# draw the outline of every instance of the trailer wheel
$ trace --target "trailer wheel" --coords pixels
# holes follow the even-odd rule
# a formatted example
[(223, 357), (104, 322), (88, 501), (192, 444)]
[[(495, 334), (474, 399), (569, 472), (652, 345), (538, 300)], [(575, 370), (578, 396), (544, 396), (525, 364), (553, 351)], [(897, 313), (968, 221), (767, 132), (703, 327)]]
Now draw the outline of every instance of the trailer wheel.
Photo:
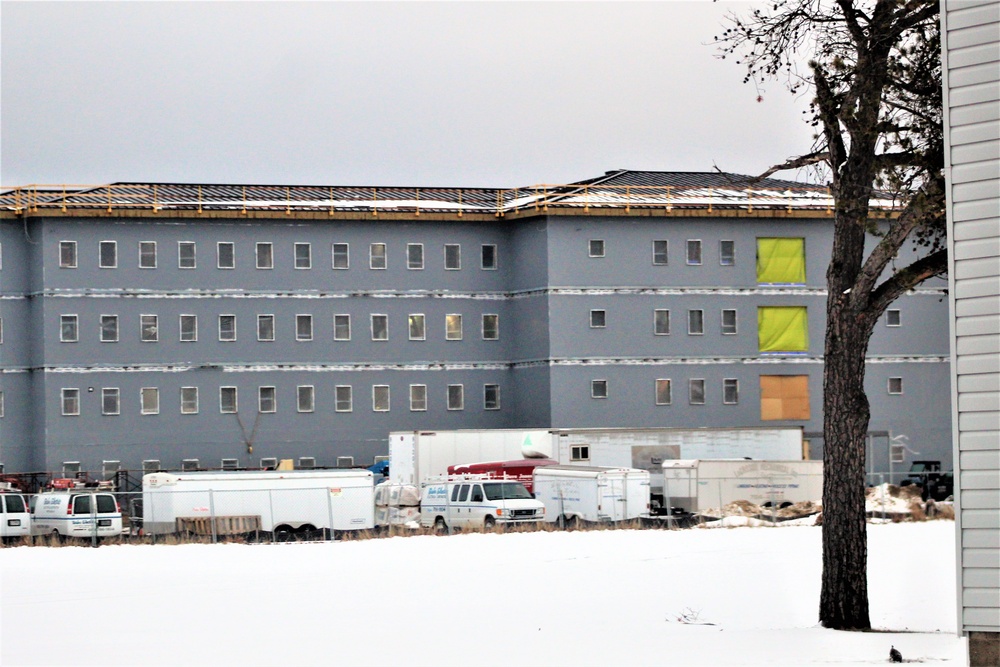
[(434, 526), (437, 533), (442, 534), (448, 532), (448, 527), (443, 517), (440, 516), (435, 519)]
[(490, 515), (486, 515), (484, 518), (484, 530), (490, 531), (494, 529), (496, 525), (496, 519)]
[(315, 539), (317, 534), (317, 529), (313, 525), (309, 524), (305, 524), (298, 529), (298, 532), (301, 539), (305, 541), (311, 541)]
[(285, 542), (290, 541), (293, 537), (293, 531), (290, 526), (284, 525), (277, 526), (274, 531), (274, 537), (276, 542)]

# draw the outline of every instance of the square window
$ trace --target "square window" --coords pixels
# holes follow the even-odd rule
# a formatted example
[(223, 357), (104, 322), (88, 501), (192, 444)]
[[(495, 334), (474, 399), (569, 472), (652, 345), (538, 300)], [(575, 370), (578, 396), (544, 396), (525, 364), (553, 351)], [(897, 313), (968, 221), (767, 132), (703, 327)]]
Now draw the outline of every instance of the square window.
[(158, 315), (140, 315), (140, 338), (142, 342), (158, 342)]
[(388, 341), (388, 317), (384, 314), (373, 314), (371, 317), (371, 337), (373, 341)]
[(235, 250), (233, 242), (219, 242), (217, 245), (217, 267), (220, 269), (235, 269)]
[(601, 309), (590, 310), (590, 328), (604, 328), (606, 325), (606, 310)]
[(237, 388), (230, 386), (220, 387), (220, 413), (237, 413), (238, 409), (237, 396)]
[(159, 392), (158, 388), (149, 387), (141, 388), (141, 414), (148, 415), (159, 414)]
[(886, 311), (886, 326), (893, 327), (897, 327), (901, 326), (901, 311), (897, 309), (891, 309)]
[(313, 338), (313, 317), (309, 314), (300, 314), (296, 316), (296, 341), (311, 341)]
[(723, 403), (729, 405), (738, 404), (739, 396), (739, 383), (738, 379), (727, 378), (723, 380)]
[(702, 247), (701, 240), (687, 240), (687, 252), (686, 259), (688, 265), (702, 265)]
[(484, 384), (484, 410), (500, 410), (500, 388), (498, 384)]
[(586, 461), (590, 459), (589, 454), (589, 445), (572, 445), (570, 449), (571, 453), (571, 461)]
[(99, 268), (117, 268), (117, 241), (101, 241), (99, 245)]
[(497, 267), (497, 246), (493, 244), (483, 244), (481, 247), (481, 269), (486, 270), (495, 270)]
[(294, 265), (295, 269), (311, 269), (311, 243), (294, 243)]
[(698, 309), (688, 310), (688, 333), (691, 335), (700, 335), (704, 333), (704, 317), (703, 310)]
[(61, 414), (67, 416), (75, 416), (80, 414), (80, 390), (77, 388), (63, 388), (61, 391)]
[(387, 385), (373, 385), (373, 411), (384, 411), (386, 412), (390, 410), (390, 387)]
[(102, 415), (120, 415), (120, 392), (119, 388), (102, 388)]
[(349, 341), (351, 338), (350, 314), (334, 314), (334, 341)]
[(605, 241), (600, 239), (591, 239), (588, 243), (588, 252), (590, 257), (605, 257)]
[(482, 314), (482, 338), (485, 340), (498, 340), (499, 336), (498, 319), (498, 314)]
[(297, 411), (301, 413), (310, 413), (314, 412), (315, 406), (315, 390), (313, 386), (297, 386)]
[(59, 244), (59, 264), (60, 268), (77, 268), (77, 243), (74, 241), (61, 241)]
[(667, 240), (653, 240), (653, 265), (665, 266), (668, 265), (668, 249), (669, 245)]
[(691, 379), (689, 382), (689, 403), (692, 405), (701, 405), (705, 404), (705, 379)]
[(340, 385), (335, 387), (335, 412), (352, 412), (352, 387), (349, 385)]
[(410, 314), (408, 318), (409, 340), (425, 340), (425, 316), (422, 314)]
[(595, 399), (606, 399), (608, 396), (608, 381), (603, 379), (598, 379), (596, 380), (592, 380), (591, 385), (591, 397)]
[(139, 243), (139, 268), (146, 269), (155, 269), (157, 266), (157, 251), (156, 242), (148, 241)]
[(410, 411), (427, 411), (427, 389), (426, 385), (413, 384), (409, 386), (410, 404)]
[(198, 413), (198, 387), (182, 387), (180, 400), (181, 404), (181, 414), (194, 414)]
[(178, 267), (181, 269), (196, 269), (196, 244), (193, 242), (178, 242)]
[(464, 410), (464, 386), (461, 384), (452, 384), (447, 386), (447, 410)]
[(411, 270), (422, 270), (424, 267), (423, 252), (423, 244), (407, 244), (407, 268)]
[(274, 317), (273, 315), (258, 315), (257, 320), (258, 341), (268, 342), (275, 340)]
[(654, 335), (670, 335), (670, 311), (667, 309), (654, 309)]
[(60, 315), (60, 342), (78, 342), (78, 316), (74, 314), (72, 315)]
[(193, 342), (197, 341), (197, 315), (180, 315), (180, 342)]
[(258, 242), (256, 245), (256, 268), (259, 269), (266, 270), (273, 269), (273, 245), (269, 242)]
[(721, 333), (724, 335), (733, 335), (737, 334), (737, 311), (734, 309), (723, 309), (721, 316)]
[(461, 266), (461, 246), (458, 244), (446, 244), (444, 247), (444, 265), (446, 270), (460, 270)]
[(4, 417), (4, 394), (3, 390), (0, 390), (0, 418)]
[(370, 269), (377, 270), (383, 270), (387, 268), (387, 251), (385, 243), (370, 243)]
[(670, 405), (672, 401), (672, 385), (670, 379), (657, 379), (655, 383), (655, 401), (656, 405)]
[(903, 379), (900, 377), (889, 377), (888, 380), (888, 394), (903, 394)]
[(231, 314), (226, 314), (222, 315), (219, 315), (219, 340), (225, 342), (231, 342), (236, 340), (236, 316)]
[(725, 266), (733, 266), (735, 263), (735, 242), (732, 240), (720, 240), (720, 265)]
[(905, 463), (905, 446), (898, 444), (891, 444), (890, 449), (890, 463)]
[(272, 386), (261, 386), (258, 391), (259, 413), (276, 413), (276, 388)]
[(448, 314), (446, 317), (446, 340), (460, 340), (463, 338), (462, 323), (462, 315), (458, 314)]
[(345, 270), (349, 268), (349, 243), (334, 243), (332, 246), (332, 268), (334, 269)]

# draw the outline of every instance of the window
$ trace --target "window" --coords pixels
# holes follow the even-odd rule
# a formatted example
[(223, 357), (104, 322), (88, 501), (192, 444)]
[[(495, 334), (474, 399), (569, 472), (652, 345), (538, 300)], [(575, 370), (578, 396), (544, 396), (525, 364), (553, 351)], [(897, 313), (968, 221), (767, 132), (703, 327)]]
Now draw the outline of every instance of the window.
[(701, 240), (695, 240), (687, 240), (687, 246), (686, 263), (689, 265), (702, 265), (702, 244)]
[(701, 405), (705, 404), (705, 379), (689, 379), (689, 403), (692, 405)]
[(737, 334), (737, 311), (734, 309), (723, 309), (721, 316), (721, 333), (724, 335), (733, 335)]
[(425, 316), (422, 314), (410, 314), (408, 320), (409, 340), (425, 340)]
[(733, 266), (735, 263), (735, 244), (733, 240), (720, 240), (720, 265), (725, 266)]
[(258, 315), (257, 320), (257, 325), (258, 341), (275, 341), (274, 316), (272, 315)]
[(235, 254), (234, 243), (230, 242), (219, 242), (217, 245), (217, 267), (220, 269), (235, 269)]
[(272, 386), (261, 386), (258, 390), (258, 408), (260, 413), (276, 413), (276, 388)]
[(194, 414), (198, 413), (198, 387), (182, 387), (180, 396), (181, 412), (183, 414)]
[(180, 342), (193, 342), (197, 340), (197, 315), (180, 315)]
[(804, 248), (804, 238), (757, 238), (757, 282), (761, 284), (804, 284), (806, 280), (806, 272)]
[(158, 341), (158, 315), (140, 315), (140, 338), (142, 342), (154, 342)]
[(294, 243), (294, 265), (295, 269), (311, 269), (311, 243)]
[(157, 266), (157, 251), (156, 242), (148, 241), (139, 243), (139, 268), (146, 269), (155, 269)]
[(117, 241), (101, 241), (99, 245), (99, 268), (117, 268)]
[(410, 411), (427, 411), (427, 389), (426, 385), (413, 384), (409, 386)]
[(235, 341), (237, 337), (236, 324), (236, 316), (231, 314), (219, 315), (219, 321), (218, 325), (219, 333), (219, 340), (225, 342), (230, 342)]
[(601, 309), (590, 310), (590, 328), (605, 328), (606, 324), (606, 310)]
[(63, 388), (61, 391), (61, 414), (67, 416), (75, 416), (80, 414), (80, 390), (77, 388)]
[(738, 379), (727, 378), (723, 380), (723, 403), (729, 405), (738, 404), (739, 396), (739, 383)]
[(688, 310), (688, 335), (700, 335), (704, 333), (704, 314), (702, 309), (694, 309), (692, 310)]
[(309, 314), (298, 314), (296, 317), (296, 341), (311, 341), (313, 338), (313, 317)]
[(484, 410), (500, 410), (500, 388), (498, 384), (484, 384)]
[(310, 413), (314, 412), (315, 404), (315, 390), (313, 386), (297, 386), (297, 411), (301, 413)]
[(897, 309), (891, 309), (886, 311), (886, 326), (893, 327), (897, 327), (901, 326), (901, 311)]
[(424, 267), (423, 252), (423, 244), (407, 244), (407, 268), (411, 270), (422, 270)]
[(196, 269), (196, 244), (193, 242), (178, 242), (178, 267), (181, 269)]
[(670, 405), (672, 401), (672, 385), (670, 379), (657, 379), (655, 382), (655, 401), (656, 405)]
[(584, 461), (589, 460), (589, 445), (572, 445), (570, 448), (572, 461)]
[(258, 242), (256, 245), (256, 269), (273, 269), (273, 245), (269, 242)]
[(804, 352), (808, 350), (808, 332), (807, 311), (806, 307), (762, 307), (758, 307), (758, 326), (759, 346), (760, 352)]
[(352, 387), (349, 385), (340, 385), (335, 387), (335, 412), (352, 412)]
[(60, 315), (60, 342), (78, 342), (78, 316), (74, 314), (69, 315)]
[(903, 394), (903, 379), (900, 377), (889, 377), (888, 380), (888, 394)]
[(462, 315), (458, 314), (448, 314), (446, 317), (446, 340), (461, 340), (463, 336), (462, 327)]
[(498, 319), (498, 314), (482, 314), (482, 338), (485, 340), (496, 340), (499, 338)]
[(3, 342), (3, 320), (1, 316), (0, 318), (0, 344), (4, 343)]
[(371, 317), (371, 337), (373, 341), (384, 341), (388, 340), (388, 317), (384, 314), (373, 314)]
[(774, 375), (761, 375), (760, 379), (761, 401), (761, 420), (765, 421), (774, 420), (806, 420), (810, 419), (808, 376)]
[(388, 385), (374, 385), (372, 394), (373, 398), (373, 411), (390, 411), (390, 389)]
[(461, 384), (452, 384), (447, 386), (447, 410), (464, 410), (464, 386)]
[(351, 337), (350, 314), (334, 314), (334, 340), (339, 341), (349, 341)]
[(60, 268), (77, 268), (77, 243), (74, 241), (61, 241), (59, 245), (59, 264)]
[(345, 243), (334, 243), (332, 246), (332, 269), (338, 269), (345, 270), (349, 268), (349, 244)]
[(667, 309), (654, 309), (654, 335), (670, 335), (670, 311)]
[(370, 246), (370, 269), (377, 270), (384, 270), (387, 266), (387, 255), (386, 244), (382, 243), (372, 243)]
[(591, 239), (588, 243), (588, 253), (590, 257), (605, 257), (605, 244), (604, 240), (598, 239)]
[(220, 413), (236, 413), (238, 410), (237, 395), (237, 387), (229, 386), (220, 387)]
[(603, 379), (598, 379), (596, 380), (592, 380), (591, 385), (591, 397), (595, 399), (606, 399), (608, 396), (608, 381)]
[(483, 244), (481, 248), (481, 268), (484, 270), (495, 270), (497, 267), (497, 246), (493, 244)]
[(444, 247), (444, 265), (446, 270), (460, 270), (461, 266), (461, 246), (458, 244), (446, 244)]
[(117, 342), (119, 339), (119, 321), (117, 315), (100, 315), (101, 331), (100, 338), (101, 342)]
[(0, 418), (4, 417), (4, 394), (3, 390), (0, 390)]
[(668, 249), (669, 245), (667, 240), (653, 240), (653, 265), (668, 265)]
[(145, 387), (141, 389), (141, 414), (148, 415), (159, 414), (159, 392), (158, 388), (152, 387)]

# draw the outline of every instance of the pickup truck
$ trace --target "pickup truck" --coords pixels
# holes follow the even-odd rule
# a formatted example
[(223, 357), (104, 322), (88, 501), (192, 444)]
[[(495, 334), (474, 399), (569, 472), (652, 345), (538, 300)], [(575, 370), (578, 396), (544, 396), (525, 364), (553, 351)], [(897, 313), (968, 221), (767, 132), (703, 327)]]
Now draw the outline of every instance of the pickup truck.
[(922, 487), (921, 498), (925, 501), (932, 498), (936, 501), (943, 501), (954, 494), (954, 479), (952, 471), (942, 471), (941, 462), (935, 460), (913, 461), (907, 478), (901, 482), (901, 486), (916, 485)]

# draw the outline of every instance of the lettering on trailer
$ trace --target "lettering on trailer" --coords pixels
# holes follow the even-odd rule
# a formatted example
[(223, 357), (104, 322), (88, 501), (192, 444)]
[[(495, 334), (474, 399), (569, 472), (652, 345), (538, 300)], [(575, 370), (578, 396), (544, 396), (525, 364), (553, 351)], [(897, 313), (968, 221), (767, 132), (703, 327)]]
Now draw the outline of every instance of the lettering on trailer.
[(336, 497), (340, 497), (343, 493), (343, 489), (341, 488), (335, 488), (331, 487), (329, 489), (331, 496)]
[(755, 484), (745, 483), (737, 484), (737, 488), (783, 489), (795, 489), (800, 488), (800, 484), (777, 484), (759, 483)]

